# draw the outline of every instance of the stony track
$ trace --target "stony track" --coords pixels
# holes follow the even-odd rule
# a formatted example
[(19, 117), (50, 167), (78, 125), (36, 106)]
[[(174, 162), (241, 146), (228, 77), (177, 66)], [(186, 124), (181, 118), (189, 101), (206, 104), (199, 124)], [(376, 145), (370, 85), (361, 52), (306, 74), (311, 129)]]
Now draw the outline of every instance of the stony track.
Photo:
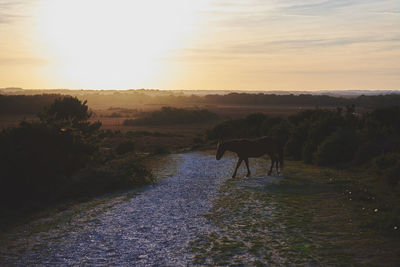
[(178, 162), (177, 169), (173, 175), (159, 180), (156, 185), (146, 187), (136, 194), (130, 191), (124, 196), (109, 198), (92, 205), (86, 203), (74, 207), (72, 211), (65, 211), (60, 215), (54, 215), (64, 219), (41, 231), (33, 230), (47, 221), (54, 221), (54, 218), (44, 218), (27, 226), (19, 232), (11, 233), (6, 237), (9, 241), (0, 245), (0, 265), (26, 266), (30, 265), (63, 266), (77, 265), (100, 266), (185, 266), (191, 263), (194, 257), (191, 253), (189, 247), (191, 242), (198, 236), (215, 230), (208, 220), (204, 216), (212, 207), (212, 201), (216, 196), (219, 188), (230, 176), (234, 162), (234, 158), (229, 156), (217, 162), (213, 155), (197, 153), (171, 155), (172, 160)]

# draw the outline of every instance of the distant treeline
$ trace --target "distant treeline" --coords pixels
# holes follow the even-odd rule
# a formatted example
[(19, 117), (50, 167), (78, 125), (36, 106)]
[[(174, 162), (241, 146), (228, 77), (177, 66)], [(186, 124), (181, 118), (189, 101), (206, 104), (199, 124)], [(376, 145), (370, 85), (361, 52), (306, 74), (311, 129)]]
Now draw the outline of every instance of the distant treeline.
[[(218, 95), (216, 94), (203, 96), (195, 95), (190, 96), (164, 93), (166, 94), (151, 95), (141, 91), (123, 91), (110, 94), (100, 93), (93, 93), (85, 95), (77, 95), (78, 98), (87, 100), (90, 106), (101, 105), (116, 106), (120, 107), (140, 104), (177, 105), (183, 104), (188, 105), (210, 104), (217, 105), (260, 105), (317, 106), (322, 107), (327, 106), (331, 107), (351, 105), (370, 109), (387, 106), (400, 105), (400, 94), (395, 94), (372, 96), (360, 96), (353, 98), (338, 97), (323, 95), (313, 95), (309, 94), (293, 95), (285, 95), (267, 94), (261, 93), (257, 94), (245, 93), (232, 93), (225, 95)], [(20, 95), (16, 96), (10, 95), (0, 95), (0, 114), (33, 114), (38, 112), (45, 106), (51, 103), (58, 95), (32, 95), (28, 96)]]
[(309, 94), (293, 95), (258, 94), (236, 93), (232, 93), (227, 95), (208, 95), (204, 97), (204, 103), (221, 104), (229, 104), (252, 105), (288, 105), (311, 106), (329, 106), (334, 107), (338, 106), (355, 105), (358, 107), (372, 108), (393, 105), (400, 105), (400, 95), (395, 94), (374, 96), (364, 96), (364, 95), (354, 98), (337, 97), (325, 95), (313, 95)]
[(36, 114), (41, 111), (42, 111), (44, 107), (50, 105), (57, 98), (61, 95), (53, 94), (44, 94), (42, 95), (0, 95), (0, 114), (7, 115), (17, 115), (32, 114)]
[(126, 126), (135, 125), (151, 125), (158, 124), (156, 125), (167, 124), (182, 124), (199, 123), (212, 121), (218, 119), (218, 115), (214, 113), (204, 109), (198, 110), (192, 110), (184, 109), (169, 107), (163, 107), (161, 110), (152, 112), (146, 113), (141, 117), (137, 119), (129, 119), (125, 120), (123, 124)]
[(189, 96), (185, 95), (167, 94), (163, 95), (149, 95), (143, 92), (130, 92), (118, 92), (111, 95), (95, 94), (84, 96), (88, 101), (89, 105), (103, 105), (105, 104), (113, 106), (128, 106), (134, 104), (159, 104), (167, 106), (179, 105), (183, 104), (188, 105), (210, 104), (217, 105), (274, 105), (317, 106), (321, 107), (326, 106), (333, 107), (350, 105), (354, 104), (358, 107), (371, 108), (396, 105), (400, 105), (400, 94), (395, 94), (372, 96), (361, 96), (353, 98), (335, 97), (334, 96), (305, 94), (299, 95), (282, 95), (270, 94), (232, 93), (225, 95), (208, 95), (204, 96), (192, 95)]

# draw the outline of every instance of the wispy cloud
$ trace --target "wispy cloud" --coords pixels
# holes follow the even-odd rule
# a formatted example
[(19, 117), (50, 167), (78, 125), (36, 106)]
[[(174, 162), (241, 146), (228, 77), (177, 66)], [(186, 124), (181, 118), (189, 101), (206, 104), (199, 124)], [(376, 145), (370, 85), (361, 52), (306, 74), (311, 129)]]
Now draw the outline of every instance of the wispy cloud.
[[(295, 0), (267, 1), (255, 0), (250, 1), (230, 1), (216, 2), (208, 12), (222, 25), (226, 27), (239, 27), (243, 28), (250, 27), (267, 27), (276, 22), (286, 24), (290, 23), (298, 25), (306, 25), (312, 23), (342, 21), (342, 23), (350, 23), (354, 21), (364, 21), (367, 26), (371, 21), (378, 22), (382, 19), (375, 16), (390, 14), (395, 15), (399, 14), (398, 1), (394, 0), (383, 0), (379, 1), (373, 0), (334, 0), (305, 0), (301, 1)], [(350, 29), (353, 26), (349, 24)]]
[(291, 1), (291, 3), (281, 8), (282, 12), (290, 12), (304, 14), (316, 14), (320, 15), (324, 13), (328, 13), (336, 11), (340, 9), (352, 7), (353, 8), (358, 5), (376, 2), (375, 0), (366, 0), (362, 1), (350, 0), (334, 0), (336, 1), (329, 0), (324, 1), (305, 1), (302, 3), (299, 1)]
[(227, 50), (233, 53), (269, 53), (273, 51), (308, 49), (323, 48), (336, 47), (340, 46), (341, 47), (354, 44), (385, 44), (387, 43), (392, 44), (394, 43), (400, 45), (400, 36), (396, 37), (379, 39), (373, 37), (353, 38), (310, 39), (295, 39), (283, 40), (267, 42), (256, 42), (241, 44), (232, 46)]
[(375, 38), (370, 36), (366, 36), (361, 38), (357, 37), (339, 38), (311, 39), (289, 39), (273, 41), (240, 42), (220, 47), (210, 47), (188, 48), (183, 50), (173, 51), (173, 58), (178, 61), (191, 60), (216, 60), (221, 61), (228, 60), (232, 60), (238, 57), (256, 55), (258, 56), (276, 54), (276, 53), (297, 54), (306, 52), (311, 53), (321, 49), (329, 52), (336, 48), (344, 48), (353, 45), (358, 45), (369, 46), (373, 48), (368, 51), (373, 52), (377, 52), (381, 53), (387, 51), (399, 50), (400, 44), (400, 35), (396, 37), (384, 38)]
[(6, 1), (0, 0), (0, 24), (8, 24), (20, 19), (26, 18), (28, 16), (20, 13), (23, 13), (24, 7), (28, 6), (30, 2), (22, 1)]
[(5, 66), (14, 65), (30, 65), (45, 64), (47, 61), (43, 59), (40, 58), (28, 57), (23, 58), (19, 57), (9, 57), (1, 58), (0, 56), (0, 65), (7, 65)]

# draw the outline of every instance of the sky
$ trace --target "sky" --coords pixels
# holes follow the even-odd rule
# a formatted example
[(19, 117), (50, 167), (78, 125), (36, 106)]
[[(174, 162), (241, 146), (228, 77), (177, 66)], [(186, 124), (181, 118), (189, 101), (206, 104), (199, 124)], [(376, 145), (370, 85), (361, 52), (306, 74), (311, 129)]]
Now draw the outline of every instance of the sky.
[(109, 89), (152, 88), (162, 89), (251, 90), (391, 90), (400, 89), (400, 0), (337, 0), (333, 1), (321, 0), (168, 0), (0, 0), (0, 88), (11, 87), (33, 88)]

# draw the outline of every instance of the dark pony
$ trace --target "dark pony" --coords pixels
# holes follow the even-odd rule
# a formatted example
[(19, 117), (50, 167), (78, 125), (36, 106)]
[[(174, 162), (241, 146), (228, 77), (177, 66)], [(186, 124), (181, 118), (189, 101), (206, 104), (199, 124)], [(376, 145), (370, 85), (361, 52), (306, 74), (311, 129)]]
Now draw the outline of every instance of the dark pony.
[(247, 139), (240, 139), (224, 142), (221, 138), (218, 142), (217, 146), (216, 159), (219, 160), (221, 159), (223, 155), (227, 150), (236, 153), (238, 157), (238, 161), (234, 172), (232, 177), (236, 177), (237, 170), (244, 159), (248, 171), (246, 176), (250, 176), (250, 172), (248, 158), (255, 157), (259, 157), (266, 154), (270, 156), (271, 162), (271, 166), (268, 175), (271, 175), (275, 163), (276, 165), (276, 171), (278, 175), (278, 166), (282, 169), (284, 164), (283, 151), (283, 146), (281, 142), (277, 139), (270, 137), (263, 137), (251, 140)]

